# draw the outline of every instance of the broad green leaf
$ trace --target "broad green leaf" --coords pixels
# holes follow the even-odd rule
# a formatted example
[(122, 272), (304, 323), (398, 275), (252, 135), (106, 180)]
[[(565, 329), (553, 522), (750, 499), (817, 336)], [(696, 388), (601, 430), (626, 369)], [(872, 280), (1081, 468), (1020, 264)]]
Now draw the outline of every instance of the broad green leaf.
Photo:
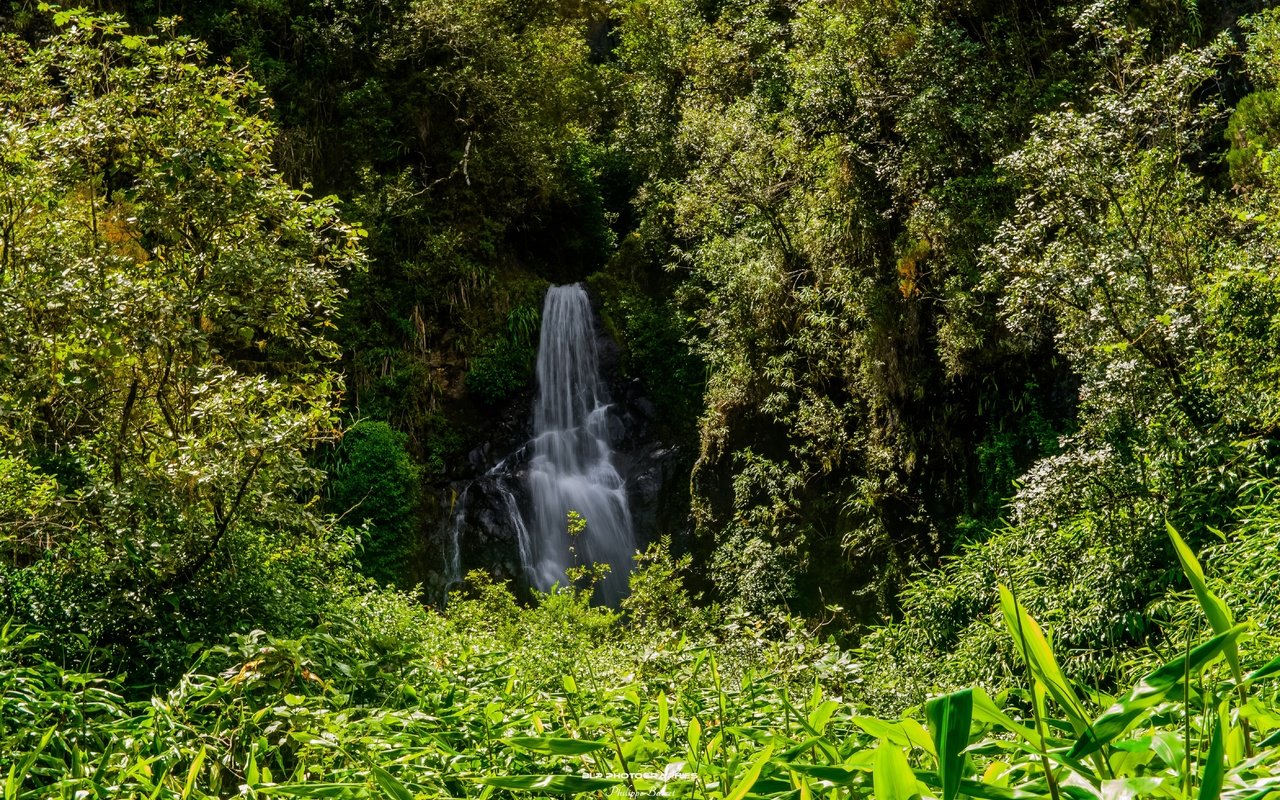
[(959, 791), (961, 780), (964, 776), (965, 750), (968, 744), (973, 708), (973, 690), (965, 689), (930, 701), (927, 705), (926, 712), (937, 753), (938, 769), (943, 791), (942, 800), (954, 800)]
[[(784, 709), (796, 717), (797, 722), (812, 738), (808, 746), (815, 746), (819, 748), (830, 762), (834, 763), (840, 761), (840, 755), (838, 749), (794, 707), (783, 692), (779, 699)], [(798, 750), (794, 747), (787, 751), (788, 757)]]
[(808, 719), (809, 727), (814, 731), (821, 734), (829, 722), (833, 714), (841, 705), (833, 700), (827, 700), (820, 703), (810, 715)]
[(1265, 680), (1275, 677), (1280, 676), (1280, 656), (1273, 659), (1263, 666), (1251, 672), (1244, 677), (1243, 686), (1248, 686), (1258, 681)]
[(245, 774), (247, 783), (251, 786), (259, 783), (260, 777), (258, 764), (255, 756), (256, 746), (250, 750)]
[[(1012, 789), (999, 784), (978, 781), (966, 778), (960, 781), (959, 793), (967, 797), (979, 798), (979, 800), (1019, 800), (1023, 798), (1041, 800), (1041, 794)], [(941, 788), (942, 784), (940, 776), (936, 772), (916, 770), (914, 774), (917, 780), (931, 787)]]
[(574, 739), (561, 737), (512, 737), (502, 740), (507, 743), (521, 748), (546, 755), (569, 756), (575, 756), (590, 753), (605, 748), (609, 746), (607, 742), (599, 741)]
[(1068, 720), (1079, 737), (1088, 730), (1088, 721), (1085, 709), (1057, 663), (1049, 641), (1036, 621), (1016, 599), (1007, 587), (1000, 585), (1001, 608), (1007, 628), (1015, 643), (1015, 648), (1026, 660), (1034, 676), (1067, 714)]
[(792, 771), (801, 774), (839, 785), (844, 785), (850, 783), (858, 775), (865, 771), (841, 766), (796, 763), (789, 766)]
[(1237, 724), (1227, 726), (1225, 741), (1225, 752), (1228, 766), (1232, 768), (1241, 763), (1248, 751), (1245, 733), (1245, 727)]
[(1003, 787), (1007, 786), (1009, 778), (1008, 773), (1012, 766), (1006, 762), (997, 760), (989, 763), (983, 773), (980, 781), (985, 784)]
[[(834, 751), (829, 742), (823, 737), (811, 736), (799, 742), (782, 752), (777, 754), (777, 758), (789, 764), (792, 760), (816, 747), (824, 749), (824, 753), (829, 749)], [(835, 760), (839, 761), (838, 751), (835, 751), (836, 756)]]
[(55, 726), (43, 734), (37, 747), (20, 761), (12, 765), (6, 779), (5, 788), (5, 800), (17, 800), (28, 773), (48, 745), (57, 729)]
[(919, 747), (936, 758), (937, 754), (932, 739), (918, 721), (907, 718), (892, 723), (872, 717), (857, 716), (850, 719), (854, 724), (875, 738), (887, 740), (899, 746), (908, 748)]
[(772, 755), (773, 746), (769, 745), (764, 748), (753, 760), (747, 771), (735, 785), (725, 800), (742, 800), (756, 783), (764, 766)]
[(1133, 798), (1158, 796), (1162, 794), (1166, 796), (1177, 796), (1173, 792), (1161, 791), (1165, 780), (1159, 776), (1145, 775), (1104, 780), (1101, 785), (1101, 797), (1105, 800), (1135, 800)]
[(911, 769), (905, 753), (901, 747), (883, 738), (876, 751), (877, 756), (873, 772), (873, 784), (875, 800), (910, 800), (919, 796), (915, 774)]
[(811, 800), (812, 793), (808, 786), (808, 782), (798, 773), (792, 771), (790, 775), (793, 787), (799, 792), (799, 800)]
[(1079, 758), (1097, 751), (1123, 732), (1148, 709), (1161, 701), (1182, 682), (1184, 675), (1196, 676), (1249, 626), (1241, 624), (1201, 644), (1184, 655), (1166, 664), (1144, 677), (1100, 716), (1086, 733), (1079, 738), (1068, 754), (1068, 758)]
[[(1221, 635), (1231, 629), (1234, 624), (1233, 616), (1225, 602), (1209, 589), (1202, 567), (1192, 551), (1171, 524), (1166, 521), (1166, 529), (1185, 574), (1191, 584), (1198, 601), (1210, 623), (1215, 634)], [(1242, 681), (1242, 672), (1238, 650), (1233, 641), (1222, 651), (1237, 682)]]
[(205, 759), (207, 751), (203, 745), (193, 760), (187, 775), (181, 796), (182, 800), (191, 797), (201, 768)]
[(996, 784), (964, 779), (961, 783), (960, 793), (964, 795), (982, 800), (1020, 800), (1034, 798), (1038, 800), (1045, 795), (1009, 788)]
[(1007, 731), (1015, 734), (1034, 747), (1038, 749), (1042, 747), (1042, 737), (1034, 730), (1013, 720), (1008, 714), (999, 708), (985, 691), (980, 687), (975, 687), (971, 690), (973, 706), (972, 710), (973, 718), (981, 722), (1002, 727)]

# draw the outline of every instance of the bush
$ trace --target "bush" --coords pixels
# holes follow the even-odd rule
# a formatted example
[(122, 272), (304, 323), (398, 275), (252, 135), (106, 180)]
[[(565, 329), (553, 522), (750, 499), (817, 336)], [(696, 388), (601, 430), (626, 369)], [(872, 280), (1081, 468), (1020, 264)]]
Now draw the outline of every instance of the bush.
[(365, 573), (379, 582), (405, 583), (410, 575), (406, 567), (417, 550), (417, 518), (419, 469), (406, 450), (407, 436), (381, 421), (360, 421), (347, 430), (338, 449), (338, 464), (331, 476), (328, 489), (330, 510), (363, 529), (361, 560)]
[(518, 305), (508, 312), (503, 332), (490, 338), (480, 349), (479, 355), (473, 357), (465, 379), (468, 392), (488, 405), (496, 405), (511, 399), (531, 385), (536, 357), (536, 348), (540, 327), (540, 311), (531, 305)]
[(1270, 165), (1272, 154), (1280, 145), (1280, 91), (1273, 90), (1255, 92), (1242, 98), (1230, 118), (1226, 133), (1230, 148), (1226, 157), (1233, 182), (1238, 186), (1257, 186), (1263, 183), (1269, 173), (1274, 173), (1275, 167)]
[(465, 379), (468, 392), (490, 407), (505, 402), (530, 386), (536, 351), (530, 345), (513, 343), (509, 339), (497, 338), (489, 341), (482, 349), (481, 354), (473, 358)]

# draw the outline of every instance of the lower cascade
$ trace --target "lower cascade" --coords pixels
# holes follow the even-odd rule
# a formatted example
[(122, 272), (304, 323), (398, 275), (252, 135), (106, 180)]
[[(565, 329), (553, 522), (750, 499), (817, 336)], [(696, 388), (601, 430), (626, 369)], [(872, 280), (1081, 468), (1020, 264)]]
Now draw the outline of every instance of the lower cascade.
[[(595, 325), (588, 294), (581, 284), (550, 287), (544, 301), (536, 367), (537, 395), (534, 403), (532, 440), (490, 469), (481, 479), (489, 494), (502, 498), (496, 509), (507, 517), (506, 526), (516, 534), (522, 571), (531, 586), (543, 591), (569, 583), (565, 572), (576, 565), (609, 564), (609, 573), (596, 588), (596, 600), (614, 605), (626, 594), (627, 580), (636, 546), (636, 537), (624, 481), (615, 465), (610, 433), (610, 399), (600, 368)], [(459, 558), (470, 485), (455, 499), (447, 579), (453, 583), (461, 578)], [(585, 529), (575, 535), (569, 532), (569, 512), (575, 512), (585, 520)]]

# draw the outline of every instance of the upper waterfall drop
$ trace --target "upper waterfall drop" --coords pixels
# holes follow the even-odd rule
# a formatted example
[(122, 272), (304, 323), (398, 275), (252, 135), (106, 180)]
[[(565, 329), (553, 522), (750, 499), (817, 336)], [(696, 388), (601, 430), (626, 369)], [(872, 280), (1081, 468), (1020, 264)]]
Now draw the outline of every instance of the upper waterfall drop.
[[(623, 480), (615, 468), (608, 427), (609, 397), (600, 373), (593, 318), (589, 297), (581, 284), (550, 287), (544, 302), (536, 368), (537, 394), (534, 409), (532, 451), (527, 477), (532, 506), (529, 526), (531, 563), (525, 565), (533, 584), (541, 591), (565, 582), (568, 567), (593, 563), (608, 563), (612, 570), (597, 590), (597, 599), (614, 604), (624, 596), (637, 542)], [(586, 521), (586, 530), (571, 543), (567, 528), (567, 514), (576, 510)]]

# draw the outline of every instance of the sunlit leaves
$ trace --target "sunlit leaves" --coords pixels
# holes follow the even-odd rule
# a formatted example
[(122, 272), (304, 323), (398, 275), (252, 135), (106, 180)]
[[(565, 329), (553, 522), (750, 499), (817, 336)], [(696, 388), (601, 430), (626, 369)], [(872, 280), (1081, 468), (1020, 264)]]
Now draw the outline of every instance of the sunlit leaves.
[(6, 358), (0, 373), (0, 439), (38, 461), (58, 461), (60, 500), (76, 519), (45, 526), (42, 546), (70, 560), (61, 566), (76, 575), (78, 557), (96, 561), (99, 581), (113, 580), (145, 606), (145, 593), (187, 583), (247, 530), (256, 526), (316, 528), (317, 519), (303, 507), (317, 477), (305, 455), (333, 432), (333, 402), (342, 382), (332, 368), (338, 352), (331, 339), (342, 271), (362, 264), (357, 232), (339, 220), (334, 198), (314, 200), (284, 184), (269, 161), (274, 134), (259, 87), (240, 71), (203, 65), (204, 47), (161, 26), (157, 35), (128, 34), (119, 19), (62, 10), (63, 28), (52, 38), (0, 63), (0, 103), (10, 110), (0, 131), (8, 167), (0, 172), (0, 343)]

